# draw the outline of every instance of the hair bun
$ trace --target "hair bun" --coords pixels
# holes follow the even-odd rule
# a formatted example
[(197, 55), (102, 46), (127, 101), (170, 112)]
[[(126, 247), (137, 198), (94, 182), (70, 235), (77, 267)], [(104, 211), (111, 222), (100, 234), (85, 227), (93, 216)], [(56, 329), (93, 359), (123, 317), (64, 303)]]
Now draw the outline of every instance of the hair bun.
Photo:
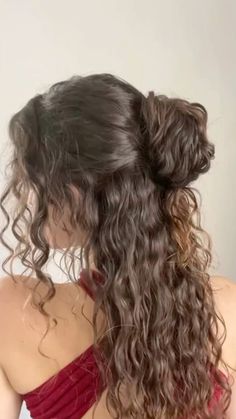
[(185, 187), (191, 182), (197, 179), (199, 175), (207, 172), (210, 167), (210, 162), (214, 157), (215, 148), (213, 144), (208, 141), (206, 130), (207, 124), (207, 111), (200, 103), (191, 103), (186, 100), (175, 98), (169, 98), (163, 95), (157, 95), (151, 90), (143, 101), (142, 110), (142, 117), (144, 120), (144, 131), (143, 154), (150, 171), (150, 175), (156, 183), (168, 189)]

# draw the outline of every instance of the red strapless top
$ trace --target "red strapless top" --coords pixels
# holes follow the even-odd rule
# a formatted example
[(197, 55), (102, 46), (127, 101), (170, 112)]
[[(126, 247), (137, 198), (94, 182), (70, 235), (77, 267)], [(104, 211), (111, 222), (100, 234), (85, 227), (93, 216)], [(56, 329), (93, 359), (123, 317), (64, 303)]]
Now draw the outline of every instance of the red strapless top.
[[(102, 384), (99, 372), (94, 355), (93, 344), (88, 349), (71, 362), (56, 374), (40, 385), (36, 388), (29, 392), (21, 395), (31, 415), (32, 419), (79, 419), (83, 417), (88, 410), (92, 407), (96, 400), (97, 391), (100, 389), (104, 390), (105, 386)], [(218, 402), (222, 394), (221, 388), (215, 386), (214, 396), (208, 408), (210, 408)], [(93, 297), (86, 283), (85, 276), (82, 271), (80, 275), (80, 284), (93, 299)]]

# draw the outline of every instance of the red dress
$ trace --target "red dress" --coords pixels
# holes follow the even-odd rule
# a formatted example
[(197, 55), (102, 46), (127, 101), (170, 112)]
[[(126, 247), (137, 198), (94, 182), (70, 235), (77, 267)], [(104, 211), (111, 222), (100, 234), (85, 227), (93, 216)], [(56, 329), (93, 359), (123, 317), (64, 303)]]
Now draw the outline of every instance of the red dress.
[[(94, 357), (93, 344), (89, 348), (52, 377), (33, 390), (25, 394), (21, 394), (22, 398), (26, 403), (27, 408), (31, 415), (32, 419), (81, 419), (85, 414), (94, 404), (96, 400), (96, 395), (99, 388), (105, 389), (101, 382), (99, 371)], [(221, 396), (221, 388), (215, 387), (214, 396), (209, 407), (217, 402)], [(85, 276), (82, 271), (80, 277), (80, 284), (93, 299), (90, 291), (86, 285)]]

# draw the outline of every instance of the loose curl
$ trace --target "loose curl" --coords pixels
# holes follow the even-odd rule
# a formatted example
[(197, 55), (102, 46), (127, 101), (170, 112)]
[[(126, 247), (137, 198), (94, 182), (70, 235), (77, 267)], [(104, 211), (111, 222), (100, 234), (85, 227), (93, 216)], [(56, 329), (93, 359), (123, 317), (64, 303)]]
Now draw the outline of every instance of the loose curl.
[[(225, 340), (226, 330), (223, 318), (216, 312), (208, 269), (212, 261), (210, 238), (202, 228), (196, 189), (189, 185), (209, 169), (215, 151), (206, 134), (207, 112), (202, 105), (149, 92), (147, 97), (125, 81), (109, 74), (97, 74), (84, 77), (75, 76), (65, 81), (55, 84), (45, 93), (34, 97), (10, 120), (9, 131), (14, 147), (14, 153), (11, 165), (11, 177), (1, 200), (1, 207), (6, 217), (6, 224), (1, 235), (1, 241), (11, 252), (3, 266), (19, 257), (25, 267), (35, 274), (38, 280), (32, 295), (34, 306), (47, 317), (49, 330), (50, 317), (44, 306), (56, 293), (53, 281), (44, 268), (49, 256), (49, 245), (45, 236), (49, 204), (54, 207), (54, 218), (61, 219), (66, 205), (69, 209), (71, 226), (78, 236), (81, 229), (87, 234), (81, 246), (81, 265), (88, 270), (88, 280), (96, 295), (93, 318), (94, 344), (97, 361), (107, 388), (106, 403), (111, 416), (115, 418), (179, 419), (184, 418), (203, 419), (224, 418), (230, 402), (231, 388), (218, 371), (220, 361), (228, 368), (222, 357), (222, 344)], [(71, 246), (63, 253), (63, 258), (71, 257), (65, 268), (69, 278), (76, 283), (78, 278), (75, 273), (79, 266), (75, 248)], [(215, 382), (223, 391), (222, 404), (210, 408)], [(10, 224), (18, 244), (14, 250), (5, 240), (4, 234)], [(48, 294), (39, 301), (33, 297), (40, 282), (46, 283)], [(97, 270), (102, 276), (103, 282), (94, 283), (90, 266), (91, 252)], [(14, 196), (17, 202), (12, 224), (6, 204), (10, 196)], [(105, 314), (106, 328), (99, 334), (97, 316), (100, 309)], [(33, 191), (35, 198), (34, 212), (29, 205), (29, 195)], [(224, 334), (219, 338), (219, 320), (223, 324)]]

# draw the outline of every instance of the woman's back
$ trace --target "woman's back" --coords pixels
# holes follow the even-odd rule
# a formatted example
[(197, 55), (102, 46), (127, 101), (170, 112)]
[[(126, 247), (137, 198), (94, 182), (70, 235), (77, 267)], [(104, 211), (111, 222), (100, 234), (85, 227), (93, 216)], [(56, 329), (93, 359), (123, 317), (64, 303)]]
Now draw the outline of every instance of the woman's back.
[[(38, 345), (46, 329), (46, 324), (44, 316), (34, 309), (27, 300), (36, 282), (36, 278), (31, 278), (29, 283), (25, 277), (19, 277), (15, 285), (11, 278), (4, 278), (0, 283), (1, 336), (0, 363), (11, 387), (11, 391), (15, 393), (15, 397), (20, 402), (36, 389), (36, 398), (39, 388), (53, 376), (57, 376), (76, 360), (90, 349), (93, 341), (93, 330), (88, 320), (92, 320), (93, 301), (81, 287), (75, 287), (71, 284), (56, 284), (56, 296), (44, 307), (58, 322), (57, 327), (49, 332), (42, 345), (41, 350), (49, 359), (40, 354), (38, 350)], [(97, 418), (110, 418), (101, 402), (97, 412)], [(42, 296), (46, 289), (41, 283), (37, 291)], [(59, 418), (73, 418), (58, 411)], [(81, 389), (79, 381), (75, 388), (76, 395)], [(85, 418), (92, 417), (89, 412)], [(76, 316), (72, 314), (72, 310), (76, 312)], [(89, 384), (93, 387), (93, 379)], [(80, 410), (79, 404), (76, 411)], [(71, 377), (66, 378), (69, 382)], [(46, 413), (41, 417), (45, 418)], [(77, 413), (76, 418), (80, 417)]]
[[(32, 286), (35, 285), (36, 280), (32, 277), (29, 282), (23, 277), (18, 277), (15, 285), (11, 278), (4, 278), (0, 283), (0, 330), (1, 334), (0, 363), (10, 385), (13, 399), (17, 399), (41, 386), (53, 376), (55, 376), (91, 347), (93, 340), (93, 330), (88, 320), (92, 321), (93, 306), (94, 302), (82, 287), (75, 287), (72, 283), (56, 284), (56, 295), (46, 306), (47, 311), (59, 321), (57, 327), (49, 332), (41, 348), (43, 353), (47, 355), (48, 359), (41, 355), (38, 351), (39, 342), (45, 331), (45, 320), (44, 316), (32, 308), (27, 300)], [(214, 293), (216, 306), (226, 322), (227, 336), (223, 346), (223, 358), (232, 368), (236, 368), (236, 357), (235, 353), (236, 343), (236, 333), (234, 323), (236, 312), (236, 283), (222, 277), (212, 277), (211, 282)], [(103, 395), (97, 407), (95, 418), (100, 419), (111, 418), (106, 408), (105, 403), (106, 390), (104, 390)], [(233, 418), (231, 410), (235, 409), (236, 390), (234, 387), (229, 412), (229, 419)], [(86, 419), (92, 419), (93, 406), (91, 406), (82, 418)], [(42, 283), (38, 290), (42, 297), (46, 289)], [(0, 381), (0, 393), (4, 394), (4, 384)], [(101, 312), (99, 318), (100, 326), (105, 321)], [(78, 315), (73, 317), (71, 310), (73, 306)], [(220, 364), (220, 369), (224, 373), (224, 366)], [(82, 306), (84, 315), (81, 314)]]

